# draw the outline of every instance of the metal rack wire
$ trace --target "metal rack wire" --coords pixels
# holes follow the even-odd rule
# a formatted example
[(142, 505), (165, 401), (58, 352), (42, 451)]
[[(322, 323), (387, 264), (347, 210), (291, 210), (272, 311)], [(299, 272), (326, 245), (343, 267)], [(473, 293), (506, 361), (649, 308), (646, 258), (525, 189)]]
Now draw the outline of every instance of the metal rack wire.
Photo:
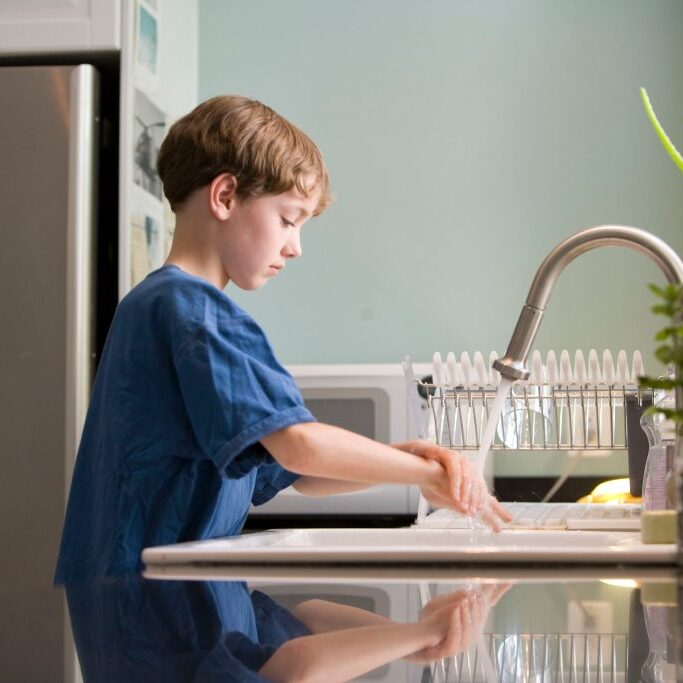
[(533, 634), (529, 633), (501, 634), (484, 634), (482, 642), (457, 655), (437, 662), (426, 669), (426, 676), (422, 679), (435, 683), (582, 683), (594, 682), (605, 683), (624, 683), (628, 668), (628, 634)]
[[(523, 385), (517, 384), (512, 386), (497, 426), (493, 449), (539, 450), (609, 450), (626, 449), (628, 445), (628, 432), (626, 422), (626, 404), (631, 399), (638, 407), (652, 402), (652, 390), (642, 389), (635, 385), (617, 386)], [(426, 395), (429, 418), (428, 435), (438, 444), (461, 450), (479, 450), (481, 437), (497, 392), (496, 387), (451, 387), (434, 385), (417, 380)]]
[[(653, 390), (638, 387), (635, 373), (589, 372), (576, 381), (580, 373), (573, 373), (568, 369), (558, 372), (549, 372), (549, 381), (545, 381), (537, 356), (536, 371), (532, 371), (531, 381), (517, 382), (511, 386), (496, 428), (492, 449), (590, 451), (612, 451), (628, 447), (627, 406), (640, 408), (653, 403)], [(478, 371), (469, 372), (461, 369), (465, 363), (449, 363), (449, 372), (444, 371), (435, 363), (432, 377), (419, 379), (415, 376), (409, 359), (404, 360), (404, 369), (413, 416), (421, 436), (441, 445), (460, 450), (478, 450), (498, 388), (491, 370), (486, 370), (478, 352), (475, 357), (480, 359)], [(611, 363), (609, 352), (605, 352), (605, 358)]]

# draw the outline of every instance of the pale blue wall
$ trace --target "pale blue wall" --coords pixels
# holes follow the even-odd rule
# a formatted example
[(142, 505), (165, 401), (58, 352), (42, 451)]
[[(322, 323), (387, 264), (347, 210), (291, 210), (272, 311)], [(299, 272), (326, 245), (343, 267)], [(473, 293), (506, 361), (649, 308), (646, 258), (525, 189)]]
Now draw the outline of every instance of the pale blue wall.
[[(644, 84), (670, 136), (683, 147), (683, 1), (605, 0), (596, 3), (567, 0), (447, 0), (200, 0), (200, 100), (225, 91), (261, 98), (317, 140), (328, 161), (338, 199), (328, 212), (303, 228), (304, 257), (259, 293), (246, 294), (227, 288), (265, 327), (281, 360), (289, 363), (398, 361), (406, 351), (418, 359), (428, 359), (434, 351), (504, 350), (538, 263), (557, 242), (581, 228), (606, 222), (636, 225), (652, 230), (683, 254), (683, 178), (660, 146), (641, 107), (638, 88)], [(537, 341), (539, 348), (641, 348), (649, 355), (652, 333), (660, 321), (649, 313), (650, 296), (645, 283), (660, 279), (657, 269), (638, 254), (614, 248), (588, 254), (570, 266), (558, 285)]]

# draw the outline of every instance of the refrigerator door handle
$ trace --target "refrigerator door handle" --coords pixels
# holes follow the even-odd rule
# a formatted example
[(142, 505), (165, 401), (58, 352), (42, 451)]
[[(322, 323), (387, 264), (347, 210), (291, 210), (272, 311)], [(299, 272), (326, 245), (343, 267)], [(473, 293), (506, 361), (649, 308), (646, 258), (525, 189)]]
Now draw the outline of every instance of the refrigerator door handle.
[(93, 378), (94, 350), (95, 263), (97, 168), (97, 135), (99, 119), (99, 80), (97, 71), (90, 65), (79, 65), (71, 73), (70, 94), (68, 211), (67, 242), (66, 368), (65, 413), (65, 484), (67, 501), (77, 451), (88, 406)]

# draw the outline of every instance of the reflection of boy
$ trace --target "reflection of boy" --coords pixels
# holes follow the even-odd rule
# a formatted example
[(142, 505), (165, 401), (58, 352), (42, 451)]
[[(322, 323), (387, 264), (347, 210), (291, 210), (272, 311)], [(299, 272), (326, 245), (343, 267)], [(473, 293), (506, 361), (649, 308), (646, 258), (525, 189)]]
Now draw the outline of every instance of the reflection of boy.
[(167, 683), (222, 681), (231, 682), (286, 680), (307, 681), (350, 680), (402, 657), (419, 664), (455, 655), (469, 648), (481, 630), (490, 610), (508, 589), (508, 584), (489, 584), (438, 596), (424, 607), (416, 623), (400, 623), (358, 608), (314, 598), (301, 602), (288, 611), (261, 591), (250, 591), (244, 582), (148, 581), (135, 574), (111, 579), (70, 584), (65, 587), (74, 638), (85, 683), (156, 681)]
[(290, 375), (277, 360), (265, 335), (253, 319), (222, 292), (230, 281), (243, 290), (257, 290), (301, 254), (300, 227), (329, 204), (329, 180), (321, 154), (315, 144), (299, 130), (263, 104), (240, 97), (218, 97), (204, 103), (173, 125), (159, 153), (158, 166), (165, 193), (176, 215), (176, 228), (168, 261), (125, 296), (116, 311), (101, 360), (75, 468), (56, 576), (57, 580), (128, 572), (138, 568), (143, 547), (240, 533), (251, 503), (262, 504), (291, 483), (303, 494), (317, 496), (361, 489), (376, 483), (415, 483), (435, 505), (472, 513), (482, 510), (493, 527), (505, 515), (462, 455), (422, 442), (410, 442), (393, 448), (338, 428), (315, 423)]

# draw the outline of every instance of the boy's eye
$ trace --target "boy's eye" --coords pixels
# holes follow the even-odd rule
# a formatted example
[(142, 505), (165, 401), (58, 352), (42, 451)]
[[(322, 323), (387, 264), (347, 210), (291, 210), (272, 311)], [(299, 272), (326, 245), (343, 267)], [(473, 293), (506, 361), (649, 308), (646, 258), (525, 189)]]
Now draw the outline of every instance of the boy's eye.
[(282, 223), (284, 227), (294, 227), (295, 225), (294, 223), (288, 220), (283, 217), (281, 217)]

